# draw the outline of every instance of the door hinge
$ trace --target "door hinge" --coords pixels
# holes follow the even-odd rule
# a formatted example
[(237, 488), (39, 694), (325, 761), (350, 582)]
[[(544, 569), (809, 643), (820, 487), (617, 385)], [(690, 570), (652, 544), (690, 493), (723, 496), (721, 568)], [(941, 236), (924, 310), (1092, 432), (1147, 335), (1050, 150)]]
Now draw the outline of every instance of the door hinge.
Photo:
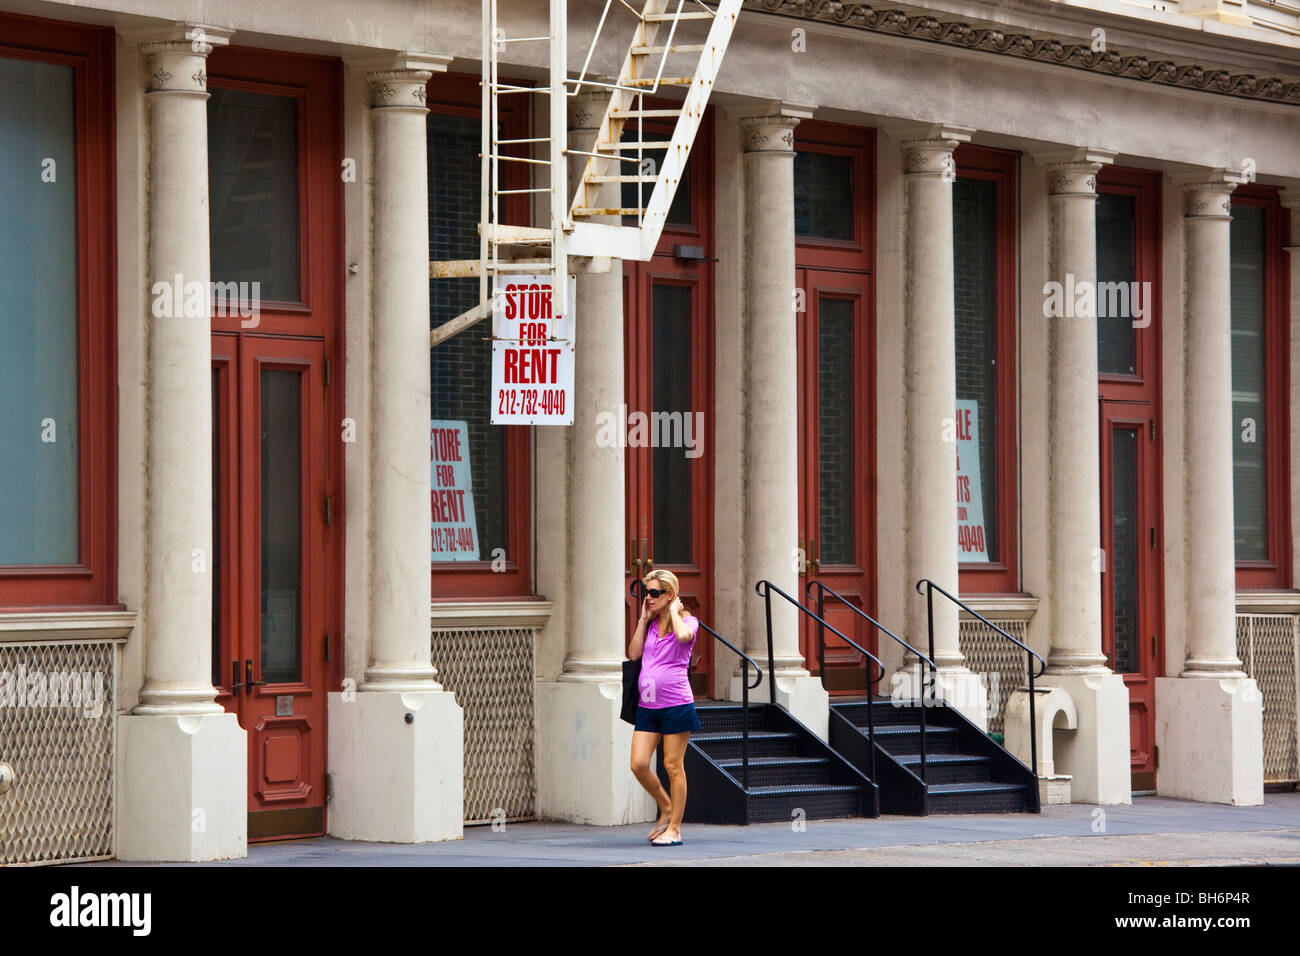
[(1153, 767), (1158, 770), (1159, 762), (1159, 750), (1158, 745), (1153, 747)]
[(1149, 536), (1150, 548), (1154, 549), (1156, 546), (1156, 529), (1152, 526), (1149, 530)]
[(326, 495), (324, 505), (324, 522), (326, 525), (330, 525), (332, 520), (332, 498)]
[(325, 661), (329, 662), (331, 660), (332, 652), (332, 639), (330, 634), (326, 633), (324, 636), (324, 653)]
[(1153, 417), (1149, 422), (1149, 434), (1151, 439), (1154, 440), (1156, 437), (1157, 432), (1155, 419)]
[(1153, 661), (1158, 654), (1157, 645), (1157, 635), (1153, 634), (1151, 639), (1152, 649), (1152, 655)]
[(324, 800), (327, 804), (332, 801), (333, 792), (332, 779), (332, 774), (326, 773), (324, 777)]
[(324, 385), (329, 386), (331, 382), (331, 360), (327, 357), (324, 361)]

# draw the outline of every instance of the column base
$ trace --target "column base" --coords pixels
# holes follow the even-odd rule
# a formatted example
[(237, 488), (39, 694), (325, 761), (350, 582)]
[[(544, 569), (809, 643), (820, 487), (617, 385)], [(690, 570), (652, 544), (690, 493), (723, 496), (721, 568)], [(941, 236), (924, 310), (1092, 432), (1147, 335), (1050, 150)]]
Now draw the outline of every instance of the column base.
[(1156, 781), (1157, 795), (1206, 802), (1251, 806), (1263, 804), (1262, 699), (1254, 679), (1218, 680), (1204, 679), (1158, 678), (1155, 683), (1156, 744), (1160, 753)]
[(328, 809), (328, 833), (341, 839), (396, 843), (421, 843), (460, 839), (463, 834), (463, 755), (464, 715), (452, 693), (349, 692), (328, 694), (329, 730), (328, 760), (333, 794)]
[(127, 861), (180, 861), (193, 862), (247, 857), (247, 736), (232, 713), (179, 716), (127, 715), (117, 717), (117, 859)]
[[(956, 710), (983, 731), (987, 732), (988, 723), (987, 700), (987, 689), (981, 677), (963, 665), (958, 667), (945, 667), (941, 665), (936, 669), (934, 695), (935, 699)], [(917, 666), (901, 668), (891, 678), (889, 695), (894, 701), (921, 700), (920, 671)], [(927, 698), (929, 691), (928, 686), (924, 688)], [(928, 681), (928, 665), (925, 669)]]
[[(829, 694), (822, 686), (820, 678), (809, 675), (790, 675), (778, 673), (775, 683), (776, 691), (776, 702), (786, 708), (794, 718), (805, 725), (824, 741), (828, 741), (829, 729)], [(751, 704), (769, 702), (768, 676), (765, 672), (759, 685), (748, 692)], [(728, 699), (738, 702), (742, 699), (742, 676), (733, 675), (728, 692)]]
[(1053, 734), (1052, 758), (1055, 772), (1071, 775), (1071, 802), (1095, 805), (1126, 805), (1132, 803), (1129, 706), (1129, 693), (1121, 676), (1107, 671), (1072, 674), (1048, 672), (1035, 683), (1039, 689), (1060, 688), (1068, 695), (1074, 706), (1075, 729)]
[(657, 819), (657, 805), (630, 771), (633, 726), (620, 720), (622, 683), (614, 681), (561, 680), (537, 683), (537, 720), (539, 729), (537, 756), (537, 810), (539, 819), (608, 826), (647, 822)]

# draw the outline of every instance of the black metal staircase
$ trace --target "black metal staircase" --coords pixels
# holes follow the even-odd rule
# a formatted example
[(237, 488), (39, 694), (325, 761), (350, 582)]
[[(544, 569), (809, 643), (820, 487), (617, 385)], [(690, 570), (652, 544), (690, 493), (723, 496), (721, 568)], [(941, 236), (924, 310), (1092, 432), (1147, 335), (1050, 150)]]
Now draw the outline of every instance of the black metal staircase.
[[(1040, 808), (1036, 774), (1036, 742), (1031, 731), (1032, 768), (1024, 765), (963, 715), (934, 696), (936, 666), (933, 659), (933, 593), (937, 592), (965, 609), (971, 609), (933, 583), (923, 579), (916, 588), (925, 585), (929, 610), (929, 654), (922, 653), (818, 580), (809, 583), (807, 593), (811, 597), (816, 589), (819, 622), (824, 616), (826, 598), (836, 600), (915, 655), (921, 684), (919, 699), (831, 700), (828, 737), (832, 746), (879, 784), (882, 812), (904, 814), (1038, 812)], [(1027, 651), (1032, 722), (1033, 718), (1033, 659), (1043, 660), (1019, 641), (974, 611), (969, 611), (995, 631)], [(819, 661), (824, 661), (824, 628), (828, 628), (868, 658), (868, 666), (877, 659), (823, 621), (818, 627)], [(869, 676), (868, 689), (876, 684)]]

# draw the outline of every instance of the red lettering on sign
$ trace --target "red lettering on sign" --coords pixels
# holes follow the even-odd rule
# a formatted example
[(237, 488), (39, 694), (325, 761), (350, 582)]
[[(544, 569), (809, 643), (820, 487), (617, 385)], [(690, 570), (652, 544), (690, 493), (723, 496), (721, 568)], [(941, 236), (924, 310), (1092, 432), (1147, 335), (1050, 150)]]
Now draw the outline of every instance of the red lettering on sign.
[(507, 349), (503, 352), (504, 358), (504, 381), (507, 383), (516, 383), (520, 381), (519, 375), (518, 364), (519, 355), (515, 350)]

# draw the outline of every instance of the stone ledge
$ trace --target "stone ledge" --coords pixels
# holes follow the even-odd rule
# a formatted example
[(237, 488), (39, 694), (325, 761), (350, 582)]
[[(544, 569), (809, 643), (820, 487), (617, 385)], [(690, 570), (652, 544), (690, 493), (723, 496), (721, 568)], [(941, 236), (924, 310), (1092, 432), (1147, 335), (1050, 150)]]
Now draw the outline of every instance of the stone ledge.
[(89, 640), (109, 640), (122, 643), (136, 626), (138, 612), (126, 610), (91, 610), (87, 611), (48, 611), (0, 613), (0, 642), (71, 642)]
[(433, 602), (431, 606), (431, 629), (440, 630), (471, 628), (492, 628), (509, 627), (540, 628), (546, 625), (552, 612), (553, 602), (542, 600), (485, 600), (481, 601), (459, 601)]

